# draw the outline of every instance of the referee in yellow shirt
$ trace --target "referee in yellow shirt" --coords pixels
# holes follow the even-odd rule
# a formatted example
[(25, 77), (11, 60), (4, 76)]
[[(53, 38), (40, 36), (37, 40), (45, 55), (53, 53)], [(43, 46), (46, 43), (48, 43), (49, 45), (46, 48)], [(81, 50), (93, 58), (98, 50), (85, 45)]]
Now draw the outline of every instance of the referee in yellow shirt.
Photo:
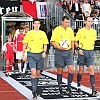
[[(63, 95), (62, 90), (62, 79), (63, 69), (67, 64), (69, 74), (68, 75), (68, 82), (67, 91), (69, 96), (72, 97), (71, 87), (71, 83), (73, 79), (74, 68), (73, 63), (74, 46), (74, 34), (73, 30), (69, 27), (69, 23), (70, 23), (69, 17), (65, 16), (63, 16), (62, 19), (62, 25), (55, 28), (50, 41), (51, 41), (51, 43), (55, 48), (55, 65), (57, 68), (57, 79), (59, 87), (60, 94), (61, 96)], [(64, 48), (60, 46), (60, 42), (63, 40), (67, 40), (69, 42), (69, 46), (68, 48)]]
[(37, 87), (39, 79), (40, 71), (43, 69), (44, 65), (44, 59), (46, 56), (47, 47), (48, 41), (46, 34), (44, 31), (39, 30), (40, 26), (40, 20), (37, 18), (33, 20), (33, 25), (34, 29), (27, 32), (27, 33), (23, 41), (24, 47), (23, 45), (23, 49), (26, 45), (26, 44), (28, 45), (28, 49), (27, 56), (29, 62), (29, 66), (31, 71), (31, 81), (32, 87), (33, 93), (32, 91), (33, 95), (33, 99), (35, 100), (37, 97)]
[[(92, 87), (92, 91), (91, 95), (92, 94), (91, 96), (97, 96), (99, 95), (97, 91), (95, 89), (95, 83), (94, 68), (94, 53), (93, 51), (95, 43), (97, 37), (97, 33), (96, 30), (95, 30), (91, 28), (92, 22), (93, 21), (92, 17), (86, 17), (85, 22), (86, 26), (78, 31), (75, 38), (75, 45), (78, 51), (78, 57), (79, 73), (77, 75), (77, 80), (78, 92), (81, 93), (82, 93), (81, 90), (80, 86), (81, 86), (80, 82), (82, 77), (82, 74), (84, 70), (84, 65), (85, 65), (89, 68), (90, 76), (90, 82)], [(78, 40), (79, 42), (79, 43), (77, 42)]]

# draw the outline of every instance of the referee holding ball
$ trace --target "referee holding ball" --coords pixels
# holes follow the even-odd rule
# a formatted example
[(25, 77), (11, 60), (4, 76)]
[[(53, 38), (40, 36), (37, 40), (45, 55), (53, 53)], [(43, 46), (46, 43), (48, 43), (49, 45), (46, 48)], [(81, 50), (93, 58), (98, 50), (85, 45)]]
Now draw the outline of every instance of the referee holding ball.
[[(69, 27), (69, 23), (70, 23), (69, 17), (65, 16), (63, 16), (62, 19), (62, 25), (55, 28), (50, 41), (52, 42), (50, 43), (54, 46), (55, 50), (55, 65), (57, 68), (57, 79), (59, 87), (60, 94), (61, 96), (63, 95), (62, 90), (62, 79), (63, 69), (67, 64), (69, 74), (68, 75), (68, 81), (67, 92), (69, 96), (72, 96), (71, 87), (71, 83), (73, 79), (74, 68), (73, 63), (74, 46), (74, 35), (73, 30)], [(69, 44), (68, 48), (61, 47), (60, 42), (64, 40), (66, 40), (70, 43)]]
[[(97, 37), (97, 33), (96, 30), (92, 29), (91, 26), (93, 21), (92, 17), (89, 17), (89, 16), (85, 18), (85, 24), (86, 24), (84, 28), (80, 29), (77, 33), (75, 39), (75, 45), (78, 51), (78, 57), (79, 73), (77, 75), (77, 80), (78, 92), (81, 93), (81, 87), (80, 89), (81, 84), (80, 83), (82, 76), (82, 74), (84, 70), (84, 65), (86, 65), (89, 69), (90, 77), (90, 81), (92, 89), (92, 95), (90, 96), (97, 96), (99, 95), (97, 91), (95, 89), (95, 83), (94, 68), (94, 53), (93, 51), (95, 43)], [(79, 42), (79, 43), (77, 42), (78, 40)]]

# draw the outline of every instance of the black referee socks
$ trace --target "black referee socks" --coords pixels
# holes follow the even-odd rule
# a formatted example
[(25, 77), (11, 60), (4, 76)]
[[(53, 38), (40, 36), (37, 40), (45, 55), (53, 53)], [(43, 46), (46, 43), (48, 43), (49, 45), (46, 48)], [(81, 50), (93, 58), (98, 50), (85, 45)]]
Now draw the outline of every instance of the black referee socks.
[(78, 73), (77, 76), (77, 86), (79, 87), (80, 86), (80, 82), (82, 77), (82, 75)]
[(60, 88), (62, 85), (62, 74), (57, 74), (57, 81)]
[(94, 75), (90, 75), (90, 80), (92, 88), (92, 94), (94, 92), (95, 88), (95, 76)]
[(75, 75), (70, 73), (68, 75), (68, 87), (70, 87), (73, 79), (73, 75)]

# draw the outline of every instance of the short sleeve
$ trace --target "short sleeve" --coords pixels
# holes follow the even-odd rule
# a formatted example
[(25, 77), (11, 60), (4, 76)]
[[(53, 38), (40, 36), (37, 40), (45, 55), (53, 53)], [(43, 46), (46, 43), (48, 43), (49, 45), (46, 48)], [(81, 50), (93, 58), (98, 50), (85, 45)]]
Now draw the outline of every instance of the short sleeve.
[(29, 39), (29, 32), (27, 32), (24, 38), (23, 43), (23, 44), (27, 44)]
[(49, 43), (45, 32), (44, 33), (44, 40), (43, 44), (48, 44)]
[(51, 41), (52, 43), (52, 41), (56, 41), (57, 34), (58, 32), (57, 33), (57, 28), (55, 28), (52, 34), (50, 42)]
[(71, 33), (71, 37), (72, 39), (70, 40), (74, 41), (74, 33), (72, 29), (70, 29)]
[(6, 51), (6, 43), (5, 43), (2, 48), (2, 51)]

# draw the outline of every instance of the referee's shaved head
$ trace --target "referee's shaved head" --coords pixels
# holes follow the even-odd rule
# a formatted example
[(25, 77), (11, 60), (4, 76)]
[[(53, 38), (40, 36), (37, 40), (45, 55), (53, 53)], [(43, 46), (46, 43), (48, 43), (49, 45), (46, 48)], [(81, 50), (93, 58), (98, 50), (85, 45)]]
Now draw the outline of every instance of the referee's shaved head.
[(85, 27), (89, 30), (91, 27), (93, 23), (93, 18), (89, 16), (85, 18), (85, 25), (86, 23)]

